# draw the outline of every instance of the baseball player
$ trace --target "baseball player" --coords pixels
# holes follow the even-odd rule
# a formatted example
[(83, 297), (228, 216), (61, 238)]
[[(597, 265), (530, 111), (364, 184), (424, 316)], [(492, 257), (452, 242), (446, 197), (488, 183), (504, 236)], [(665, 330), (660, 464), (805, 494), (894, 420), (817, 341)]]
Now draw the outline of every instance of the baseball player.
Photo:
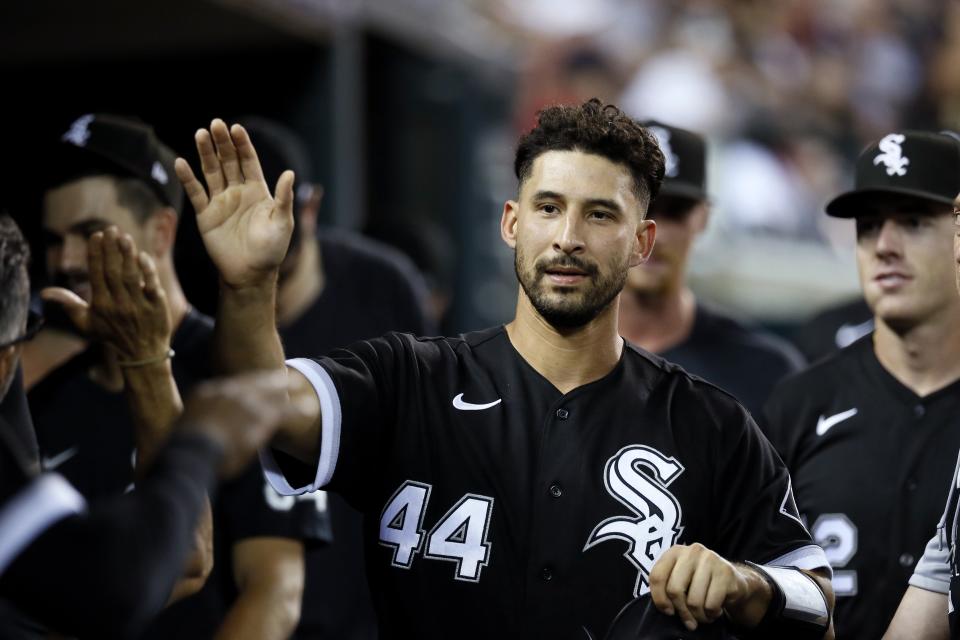
[[(636, 598), (650, 597), (657, 608), (693, 629), (723, 617), (749, 637), (823, 637), (830, 624), (829, 570), (822, 550), (813, 544), (794, 508), (787, 471), (745, 411), (730, 395), (625, 342), (617, 334), (618, 297), (629, 268), (647, 259), (654, 241), (655, 224), (643, 217), (663, 178), (663, 156), (649, 132), (615, 108), (593, 100), (579, 106), (543, 110), (537, 127), (521, 139), (516, 157), (519, 197), (504, 204), (500, 228), (503, 240), (515, 251), (519, 288), (516, 318), (510, 324), (452, 338), (420, 339), (400, 333), (366, 341), (318, 360), (289, 360), (293, 401), (310, 403), (312, 418), (288, 422), (261, 457), (270, 481), (283, 493), (298, 493), (328, 486), (363, 511), (368, 571), (384, 638), (602, 638), (618, 612)], [(196, 135), (206, 189), (181, 158), (176, 171), (193, 203), (206, 248), (220, 272), (222, 288), (215, 340), (219, 360), (227, 370), (283, 367), (284, 358), (274, 323), (275, 275), (290, 239), (293, 174), (283, 173), (271, 198), (246, 131), (217, 120)]]
[(657, 222), (657, 240), (650, 261), (630, 270), (621, 299), (619, 322), (621, 335), (630, 342), (655, 353), (733, 394), (754, 416), (758, 416), (776, 383), (788, 374), (798, 372), (805, 363), (801, 355), (783, 339), (745, 325), (699, 301), (685, 280), (694, 243), (707, 224), (710, 213), (706, 177), (707, 141), (696, 133), (654, 121), (643, 123), (657, 138), (665, 157), (665, 178), (657, 199), (651, 203), (647, 216)]
[(857, 259), (863, 294), (875, 317), (875, 331), (780, 385), (768, 402), (765, 419), (770, 438), (790, 470), (799, 507), (816, 541), (823, 546), (834, 569), (833, 587), (837, 598), (836, 629), (839, 638), (879, 638), (888, 625), (943, 506), (942, 489), (950, 479), (960, 441), (960, 298), (956, 294), (950, 259), (954, 225), (950, 206), (960, 186), (960, 141), (949, 135), (909, 131), (891, 134), (870, 145), (857, 159), (855, 188), (828, 203), (827, 215), (856, 219)]

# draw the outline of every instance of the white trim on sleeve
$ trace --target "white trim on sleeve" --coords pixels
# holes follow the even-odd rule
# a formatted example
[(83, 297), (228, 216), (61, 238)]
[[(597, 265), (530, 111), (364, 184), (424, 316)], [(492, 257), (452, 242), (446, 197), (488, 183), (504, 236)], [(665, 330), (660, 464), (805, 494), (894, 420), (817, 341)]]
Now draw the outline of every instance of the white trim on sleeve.
[(830, 578), (832, 579), (833, 572), (831, 567), (822, 548), (816, 545), (807, 545), (789, 552), (764, 564), (767, 566), (796, 567), (794, 568), (810, 571), (816, 569), (827, 569)]
[(0, 576), (4, 572), (11, 562), (40, 535), (56, 522), (68, 516), (83, 512), (87, 506), (85, 500), (64, 477), (56, 473), (44, 473), (33, 480), (9, 500), (0, 510)]
[(298, 495), (319, 490), (331, 481), (335, 470), (339, 453), (342, 415), (338, 393), (334, 383), (328, 372), (316, 362), (310, 359), (299, 358), (288, 360), (285, 364), (304, 375), (316, 392), (320, 404), (321, 418), (321, 434), (320, 451), (316, 475), (313, 483), (302, 487), (293, 488), (282, 472), (269, 448), (261, 449), (259, 455), (265, 478), (276, 491), (282, 495)]

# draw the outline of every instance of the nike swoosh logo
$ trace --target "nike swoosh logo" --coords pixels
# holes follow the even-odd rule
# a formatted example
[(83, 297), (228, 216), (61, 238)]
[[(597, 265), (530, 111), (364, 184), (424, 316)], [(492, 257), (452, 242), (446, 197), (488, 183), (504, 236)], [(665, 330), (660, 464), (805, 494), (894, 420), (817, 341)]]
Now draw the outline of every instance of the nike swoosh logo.
[(52, 470), (58, 467), (73, 457), (78, 453), (78, 447), (74, 446), (60, 453), (50, 457), (42, 457), (42, 468), (45, 470)]
[(495, 406), (501, 403), (502, 399), (498, 399), (492, 402), (484, 404), (475, 404), (463, 401), (463, 393), (456, 396), (453, 400), (453, 405), (456, 409), (466, 411), (475, 411), (484, 410)]
[(854, 324), (846, 323), (837, 329), (835, 336), (835, 343), (838, 348), (845, 348), (860, 338), (874, 330), (875, 326), (874, 318), (871, 318), (859, 324)]
[(822, 414), (819, 418), (816, 428), (816, 432), (818, 436), (822, 436), (830, 429), (837, 424), (855, 416), (858, 412), (858, 408), (854, 408), (825, 418)]

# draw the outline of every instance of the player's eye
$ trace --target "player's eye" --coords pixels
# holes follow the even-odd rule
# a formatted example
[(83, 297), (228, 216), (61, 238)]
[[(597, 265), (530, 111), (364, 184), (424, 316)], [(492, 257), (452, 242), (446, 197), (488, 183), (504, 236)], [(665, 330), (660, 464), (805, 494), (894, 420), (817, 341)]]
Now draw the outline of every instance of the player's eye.
[(960, 211), (956, 208), (954, 208), (953, 213), (955, 226), (960, 227)]
[(555, 205), (548, 203), (544, 203), (540, 208), (544, 213), (553, 214), (559, 213), (559, 208)]
[(596, 210), (598, 211), (593, 211), (589, 214), (591, 218), (602, 220), (612, 219), (613, 216), (609, 213), (601, 210)]

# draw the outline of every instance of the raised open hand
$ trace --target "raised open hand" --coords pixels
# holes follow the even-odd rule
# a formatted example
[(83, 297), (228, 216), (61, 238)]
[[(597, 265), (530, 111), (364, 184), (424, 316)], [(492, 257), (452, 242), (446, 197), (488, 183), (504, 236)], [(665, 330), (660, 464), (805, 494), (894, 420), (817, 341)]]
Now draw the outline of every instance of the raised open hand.
[(45, 289), (40, 293), (44, 299), (61, 305), (80, 332), (89, 337), (113, 345), (122, 360), (135, 361), (160, 357), (168, 352), (171, 336), (171, 322), (165, 294), (160, 284), (156, 266), (147, 253), (138, 251), (131, 237), (125, 234), (121, 235), (114, 226), (105, 231), (94, 233), (88, 241), (88, 260), (91, 291), (91, 300), (89, 304), (70, 290), (54, 287)]
[(176, 162), (176, 172), (197, 214), (198, 227), (207, 250), (225, 284), (234, 288), (257, 286), (271, 281), (285, 256), (293, 230), (293, 171), (286, 171), (280, 176), (273, 197), (269, 192), (255, 150), (245, 129), (236, 124), (229, 128), (221, 119), (214, 119), (209, 130), (200, 129), (195, 136), (206, 188), (198, 181), (188, 163), (180, 157)]

